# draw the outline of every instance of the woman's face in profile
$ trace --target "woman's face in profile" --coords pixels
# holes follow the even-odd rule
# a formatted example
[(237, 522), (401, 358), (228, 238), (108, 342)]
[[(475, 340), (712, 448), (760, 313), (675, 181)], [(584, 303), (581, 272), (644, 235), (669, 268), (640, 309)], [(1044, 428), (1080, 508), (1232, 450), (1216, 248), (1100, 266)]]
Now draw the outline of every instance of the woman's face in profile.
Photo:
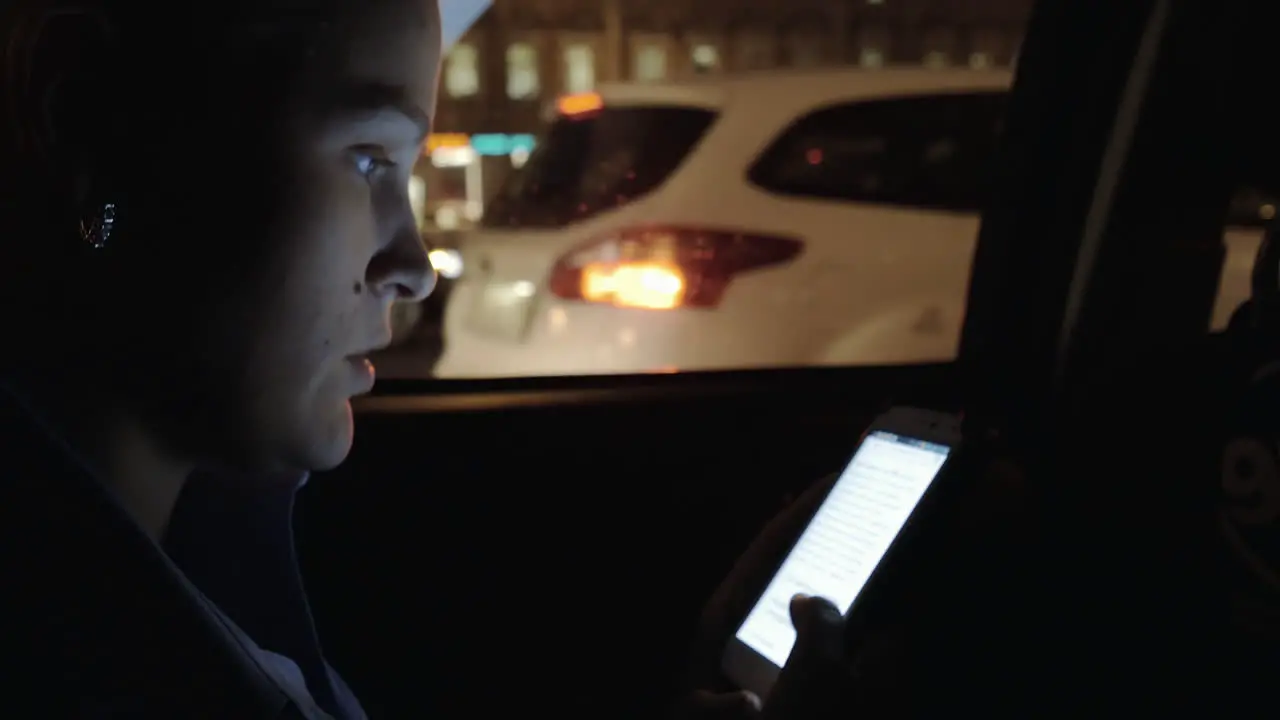
[[(214, 306), (203, 325), (212, 328), (198, 374), (220, 385), (225, 423), (209, 431), (228, 433), (239, 463), (325, 470), (343, 460), (354, 437), (349, 399), (370, 390), (373, 379), (365, 356), (390, 342), (389, 310), (393, 301), (425, 296), (435, 283), (407, 196), (409, 179), (434, 112), (437, 73), (440, 60), (439, 17), (434, 0), (351, 0), (351, 18), (334, 29), (324, 56), (330, 59), (302, 80), (268, 141), (279, 152), (224, 160), (231, 179), (238, 168), (270, 182), (226, 188), (226, 207), (233, 213), (240, 202), (262, 205), (265, 227), (246, 228), (254, 241), (235, 244), (239, 253), (225, 303)], [(224, 453), (219, 437), (207, 451)]]

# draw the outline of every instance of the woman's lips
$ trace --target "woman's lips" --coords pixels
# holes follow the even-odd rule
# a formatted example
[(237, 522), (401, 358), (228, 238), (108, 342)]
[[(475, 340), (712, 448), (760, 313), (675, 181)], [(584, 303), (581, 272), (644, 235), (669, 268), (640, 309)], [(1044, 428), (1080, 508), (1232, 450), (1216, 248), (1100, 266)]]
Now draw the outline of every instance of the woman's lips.
[(368, 356), (359, 355), (347, 358), (347, 364), (351, 371), (355, 394), (361, 394), (369, 392), (373, 387), (376, 380), (376, 368)]

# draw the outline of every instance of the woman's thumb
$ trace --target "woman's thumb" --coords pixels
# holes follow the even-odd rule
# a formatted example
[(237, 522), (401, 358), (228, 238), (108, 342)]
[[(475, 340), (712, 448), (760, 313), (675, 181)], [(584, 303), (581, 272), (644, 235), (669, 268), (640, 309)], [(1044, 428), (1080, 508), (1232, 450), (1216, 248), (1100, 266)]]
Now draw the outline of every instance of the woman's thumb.
[(834, 604), (823, 598), (796, 594), (790, 604), (790, 615), (796, 631), (796, 642), (791, 658), (800, 662), (838, 662), (844, 656), (844, 634), (845, 622), (842, 614)]
[(844, 646), (845, 622), (839, 610), (830, 602), (821, 598), (797, 595), (790, 602), (790, 613), (796, 632), (796, 641), (791, 654), (772, 689), (765, 706), (765, 717), (784, 720), (792, 718), (825, 716), (831, 693), (839, 691)]

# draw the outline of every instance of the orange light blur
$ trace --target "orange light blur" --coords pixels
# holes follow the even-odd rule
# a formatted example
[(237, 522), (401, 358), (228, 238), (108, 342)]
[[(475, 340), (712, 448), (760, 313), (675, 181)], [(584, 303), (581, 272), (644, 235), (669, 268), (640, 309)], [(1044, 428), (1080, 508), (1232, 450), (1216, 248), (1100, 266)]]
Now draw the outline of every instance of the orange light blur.
[(572, 116), (584, 114), (601, 110), (604, 106), (603, 98), (597, 93), (591, 92), (561, 96), (557, 101), (557, 108), (560, 115)]
[(616, 306), (646, 309), (672, 309), (680, 306), (684, 300), (685, 284), (683, 275), (677, 267), (659, 263), (594, 263), (582, 269), (581, 291), (584, 300), (594, 302), (609, 303)]
[(457, 133), (432, 133), (426, 140), (423, 146), (423, 150), (424, 154), (429, 154), (436, 149), (466, 147), (470, 146), (470, 138), (467, 134)]

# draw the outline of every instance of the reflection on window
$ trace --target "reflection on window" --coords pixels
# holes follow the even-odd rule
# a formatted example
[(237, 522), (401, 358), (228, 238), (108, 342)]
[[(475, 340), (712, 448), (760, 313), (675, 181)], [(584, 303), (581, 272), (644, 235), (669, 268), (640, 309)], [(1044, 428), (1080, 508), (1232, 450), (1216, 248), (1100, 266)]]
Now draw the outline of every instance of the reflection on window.
[(691, 52), (691, 57), (694, 74), (709, 74), (717, 70), (720, 64), (720, 53), (716, 46), (709, 44), (699, 44), (694, 46)]
[(595, 87), (595, 55), (594, 50), (589, 44), (579, 43), (566, 47), (564, 51), (565, 77), (565, 90), (570, 93), (581, 93), (593, 91)]
[(869, 68), (879, 68), (883, 66), (885, 60), (883, 52), (880, 49), (872, 47), (865, 47), (860, 51), (859, 63), (862, 67)]
[(986, 69), (992, 66), (991, 59), (989, 55), (983, 52), (973, 52), (969, 58), (969, 66), (974, 69)]
[(453, 97), (469, 97), (478, 94), (480, 87), (479, 64), (479, 57), (477, 49), (473, 44), (462, 43), (455, 46), (450, 52), (446, 61), (445, 78), (445, 87), (448, 94)]
[(643, 82), (651, 82), (664, 80), (667, 76), (667, 58), (666, 49), (662, 46), (651, 42), (637, 47), (633, 60), (633, 73), (636, 80)]
[(507, 94), (509, 98), (519, 100), (531, 99), (537, 97), (540, 92), (537, 51), (530, 43), (515, 43), (508, 47), (506, 55), (507, 77)]
[(935, 69), (945, 67), (949, 64), (949, 58), (946, 52), (935, 50), (927, 53), (924, 59), (924, 66)]

